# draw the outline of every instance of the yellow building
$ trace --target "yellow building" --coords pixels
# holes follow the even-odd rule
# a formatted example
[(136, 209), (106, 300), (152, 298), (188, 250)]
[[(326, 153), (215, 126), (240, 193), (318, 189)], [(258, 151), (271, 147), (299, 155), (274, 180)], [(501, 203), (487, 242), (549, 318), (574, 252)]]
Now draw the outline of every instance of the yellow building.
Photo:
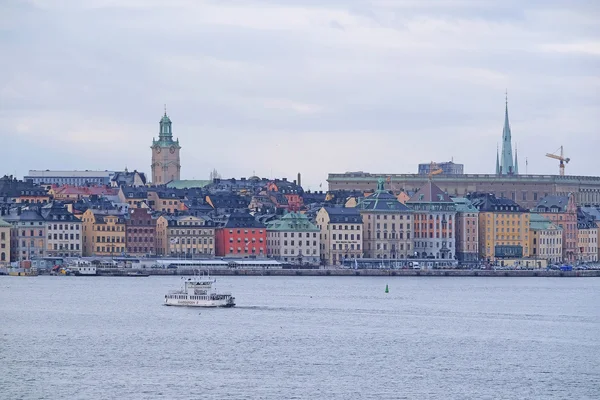
[(577, 219), (577, 244), (576, 261), (585, 263), (590, 262), (598, 262), (598, 227), (594, 218), (587, 214), (582, 212), (578, 212)]
[(492, 194), (476, 193), (467, 197), (479, 211), (479, 253), (480, 259), (492, 262), (513, 259), (522, 259), (530, 256), (529, 230), (530, 220), (529, 212), (510, 199), (497, 198)]
[(561, 228), (539, 213), (530, 213), (530, 242), (531, 256), (535, 259), (541, 259), (553, 264), (562, 262), (562, 251), (563, 245), (562, 241), (563, 233)]
[(115, 211), (89, 209), (82, 215), (83, 229), (83, 256), (119, 256), (125, 253), (126, 249), (126, 229), (124, 216)]
[(211, 257), (215, 255), (215, 229), (213, 224), (201, 218), (189, 215), (177, 216), (163, 216), (157, 218), (156, 233), (156, 251), (158, 256), (168, 256), (192, 258)]
[(357, 208), (339, 207), (322, 207), (317, 214), (316, 221), (317, 226), (320, 230), (321, 258), (322, 265), (336, 265), (340, 264), (345, 260), (349, 260), (357, 258), (363, 258), (364, 251), (362, 248), (363, 240), (362, 236), (363, 230), (363, 223), (361, 215)]
[(12, 225), (3, 220), (0, 216), (0, 266), (8, 264), (10, 261), (10, 233)]

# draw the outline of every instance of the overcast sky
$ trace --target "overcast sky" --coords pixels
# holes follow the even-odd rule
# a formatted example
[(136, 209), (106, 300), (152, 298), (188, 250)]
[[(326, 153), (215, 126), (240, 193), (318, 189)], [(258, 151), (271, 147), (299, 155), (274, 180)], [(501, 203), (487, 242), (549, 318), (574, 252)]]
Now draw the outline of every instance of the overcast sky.
[(500, 1), (442, 0), (213, 0), (0, 0), (0, 141), (1, 145), (0, 172), (22, 176), (30, 169), (135, 169), (150, 172), (151, 140), (157, 136), (164, 103), (173, 122), (174, 136), (181, 140), (182, 179), (207, 179), (213, 167), (226, 178), (256, 175), (294, 178), (301, 171), (305, 188), (317, 189), (329, 172), (362, 171), (393, 173), (415, 173), (419, 162), (451, 160), (465, 164), (467, 173), (493, 173), (504, 116), (504, 92), (508, 90), (509, 116), (522, 174), (528, 157), (528, 173), (558, 173), (558, 163), (543, 156), (563, 145), (571, 160), (566, 173), (600, 176), (600, 0), (504, 0)]

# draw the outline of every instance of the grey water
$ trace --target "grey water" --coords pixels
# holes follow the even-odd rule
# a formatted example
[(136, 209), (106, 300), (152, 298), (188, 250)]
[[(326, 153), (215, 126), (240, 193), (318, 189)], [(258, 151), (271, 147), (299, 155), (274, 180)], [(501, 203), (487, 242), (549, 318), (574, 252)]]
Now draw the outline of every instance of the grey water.
[(180, 287), (180, 277), (117, 278), (113, 277), (0, 277), (0, 399), (534, 399), (599, 399), (600, 395), (600, 279), (588, 278), (316, 277), (217, 277), (217, 288), (234, 293), (238, 306), (232, 309), (200, 309), (162, 306), (165, 292)]

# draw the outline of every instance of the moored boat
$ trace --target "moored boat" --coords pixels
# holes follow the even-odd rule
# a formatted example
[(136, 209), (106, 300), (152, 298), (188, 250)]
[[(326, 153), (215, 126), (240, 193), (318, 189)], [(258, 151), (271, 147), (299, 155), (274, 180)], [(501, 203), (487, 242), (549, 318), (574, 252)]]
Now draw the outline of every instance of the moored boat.
[(217, 293), (212, 286), (216, 281), (208, 277), (199, 277), (189, 278), (185, 281), (182, 289), (177, 291), (172, 291), (165, 295), (165, 305), (172, 306), (205, 307), (235, 307), (235, 298), (229, 293)]

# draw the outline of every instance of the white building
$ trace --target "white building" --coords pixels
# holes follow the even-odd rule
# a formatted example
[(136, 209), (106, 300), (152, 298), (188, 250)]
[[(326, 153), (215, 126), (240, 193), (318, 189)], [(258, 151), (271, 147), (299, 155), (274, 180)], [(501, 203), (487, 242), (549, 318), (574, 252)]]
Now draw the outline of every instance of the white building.
[(82, 222), (66, 209), (64, 205), (56, 202), (48, 204), (41, 208), (41, 214), (45, 221), (47, 238), (46, 243), (46, 254), (50, 257), (82, 257)]
[(341, 264), (344, 259), (349, 260), (356, 258), (363, 258), (363, 223), (362, 218), (357, 208), (335, 207), (322, 207), (317, 214), (316, 222), (321, 234), (321, 255), (322, 263), (329, 265), (336, 265)]
[(314, 224), (303, 214), (294, 212), (290, 212), (283, 216), (280, 220), (276, 220), (269, 223), (267, 227), (267, 255), (281, 261), (302, 265), (319, 265), (320, 261), (320, 229)]
[(104, 185), (109, 185), (111, 182), (111, 178), (115, 175), (115, 171), (91, 171), (87, 170), (83, 171), (62, 171), (40, 170), (30, 170), (28, 175), (24, 177), (24, 181), (30, 179), (36, 184), (47, 184), (83, 186), (87, 184)]

